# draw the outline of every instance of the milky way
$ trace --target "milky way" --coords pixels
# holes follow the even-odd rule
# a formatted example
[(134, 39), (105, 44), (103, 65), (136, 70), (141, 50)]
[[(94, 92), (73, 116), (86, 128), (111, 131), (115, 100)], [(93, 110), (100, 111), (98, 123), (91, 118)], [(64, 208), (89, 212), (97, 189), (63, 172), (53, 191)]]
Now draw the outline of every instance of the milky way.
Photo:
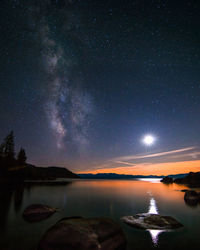
[[(93, 109), (92, 99), (89, 93), (83, 90), (83, 81), (79, 76), (75, 80), (71, 78), (72, 72), (76, 71), (77, 63), (75, 56), (73, 59), (68, 56), (69, 52), (73, 55), (73, 51), (66, 51), (72, 49), (65, 46), (63, 47), (55, 35), (52, 36), (51, 26), (48, 22), (47, 18), (42, 10), (41, 5), (39, 10), (40, 20), (39, 31), (41, 43), (42, 58), (46, 76), (45, 83), (47, 91), (44, 105), (45, 111), (48, 121), (56, 140), (57, 147), (60, 149), (67, 149), (68, 144), (73, 145), (80, 152), (84, 151), (89, 144), (89, 137), (88, 133)], [(60, 10), (61, 14), (68, 20), (60, 31), (64, 33), (67, 29), (68, 35), (76, 24), (78, 26), (78, 20), (66, 7), (66, 10)], [(80, 70), (78, 70), (77, 75), (80, 75)], [(46, 7), (48, 7), (48, 0), (46, 3)], [(68, 4), (73, 3), (73, 1), (69, 1)]]
[[(162, 174), (177, 171), (185, 172), (187, 164), (194, 166), (189, 170), (194, 171), (199, 163), (200, 125), (200, 76), (199, 72), (200, 62), (199, 30), (200, 22), (199, 16), (200, 2), (184, 0), (180, 1), (147, 1), (129, 0), (125, 1), (105, 0), (0, 0), (1, 35), (0, 44), (1, 63), (0, 78), (0, 140), (13, 129), (16, 137), (16, 147), (22, 146), (26, 149), (29, 162), (41, 166), (55, 165), (66, 167), (76, 172), (101, 168), (108, 171), (121, 167), (127, 174), (138, 166), (138, 172), (144, 169), (155, 173), (155, 169), (146, 166), (146, 162), (159, 165), (166, 171), (156, 173)], [(146, 133), (156, 136), (156, 143), (147, 148), (140, 140)], [(162, 162), (158, 162), (164, 152), (190, 148), (195, 149), (184, 153), (179, 158), (179, 153), (163, 157)], [(176, 167), (170, 167), (173, 160)], [(144, 160), (141, 156), (148, 156)]]

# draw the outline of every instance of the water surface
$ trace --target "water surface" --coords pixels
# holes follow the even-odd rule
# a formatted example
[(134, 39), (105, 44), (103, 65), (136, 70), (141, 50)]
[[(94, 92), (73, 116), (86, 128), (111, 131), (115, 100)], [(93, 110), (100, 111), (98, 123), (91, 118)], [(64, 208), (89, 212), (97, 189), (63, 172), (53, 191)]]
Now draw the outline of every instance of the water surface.
[[(179, 190), (188, 188), (182, 185), (172, 184), (168, 185), (161, 183), (157, 180), (152, 180), (143, 179), (139, 180), (75, 180), (65, 185), (55, 186), (34, 185), (25, 187), (21, 186), (14, 190), (6, 188), (0, 190), (0, 228), (1, 232), (0, 241), (0, 249), (19, 250), (35, 250), (39, 240), (47, 229), (63, 217), (79, 215), (85, 217), (94, 217), (103, 216), (110, 217), (121, 225), (126, 235), (128, 243), (127, 250), (152, 249), (180, 249), (184, 250), (189, 249), (199, 249), (200, 241), (199, 233), (200, 227), (200, 206), (191, 207), (184, 202), (184, 193)], [(160, 214), (173, 216), (185, 226), (178, 230), (165, 232), (156, 230), (146, 231), (135, 229), (120, 222), (120, 217), (128, 215), (132, 215), (145, 212), (158, 213)], [(37, 223), (29, 223), (23, 220), (22, 215), (24, 209), (29, 205), (34, 203), (42, 203), (54, 207), (60, 208), (60, 211), (44, 221)]]

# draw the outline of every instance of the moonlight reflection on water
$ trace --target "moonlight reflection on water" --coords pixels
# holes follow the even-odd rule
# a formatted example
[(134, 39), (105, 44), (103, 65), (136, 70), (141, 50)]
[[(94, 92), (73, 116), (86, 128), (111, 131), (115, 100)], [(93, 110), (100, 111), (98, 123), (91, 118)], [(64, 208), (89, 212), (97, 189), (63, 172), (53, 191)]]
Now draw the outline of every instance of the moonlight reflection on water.
[(153, 198), (151, 198), (150, 201), (149, 209), (148, 213), (151, 214), (158, 214), (158, 211), (155, 199)]
[[(151, 236), (153, 244), (156, 246), (158, 245), (159, 235), (167, 230), (154, 230), (150, 229), (148, 230)], [(148, 214), (159, 214), (155, 199), (152, 197), (151, 197), (149, 207)], [(152, 195), (153, 194), (149, 193), (150, 196), (152, 196)]]

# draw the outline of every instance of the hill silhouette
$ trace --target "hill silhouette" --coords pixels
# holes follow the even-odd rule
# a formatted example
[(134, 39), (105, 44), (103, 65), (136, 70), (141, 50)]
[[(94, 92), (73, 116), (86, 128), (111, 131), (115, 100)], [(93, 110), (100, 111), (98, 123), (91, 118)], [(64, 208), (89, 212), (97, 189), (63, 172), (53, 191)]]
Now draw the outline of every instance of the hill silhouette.
[(65, 168), (57, 167), (53, 166), (49, 167), (38, 167), (31, 164), (26, 163), (26, 158), (27, 160), (25, 149), (21, 148), (16, 157), (15, 156), (15, 151), (14, 134), (12, 130), (5, 138), (0, 147), (0, 183), (14, 183), (23, 182), (29, 180), (53, 180), (57, 178), (80, 178), (79, 176)]

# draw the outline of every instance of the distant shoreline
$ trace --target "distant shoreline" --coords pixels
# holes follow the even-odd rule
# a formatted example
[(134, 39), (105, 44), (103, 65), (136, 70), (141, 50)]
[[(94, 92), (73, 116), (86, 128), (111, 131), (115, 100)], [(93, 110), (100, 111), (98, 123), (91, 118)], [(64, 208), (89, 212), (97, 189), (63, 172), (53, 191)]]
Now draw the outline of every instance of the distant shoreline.
[[(78, 174), (78, 176), (82, 179), (105, 179), (112, 180), (110, 179), (120, 180), (118, 179), (124, 180), (122, 179), (127, 180), (145, 178), (150, 178), (161, 179), (167, 176), (161, 175), (163, 176), (151, 175), (147, 176), (141, 175), (127, 175), (121, 174), (123, 175), (112, 173), (99, 173), (97, 174)], [(186, 176), (188, 174), (186, 173), (182, 174), (170, 175), (168, 175), (169, 177), (174, 178), (182, 178)]]

